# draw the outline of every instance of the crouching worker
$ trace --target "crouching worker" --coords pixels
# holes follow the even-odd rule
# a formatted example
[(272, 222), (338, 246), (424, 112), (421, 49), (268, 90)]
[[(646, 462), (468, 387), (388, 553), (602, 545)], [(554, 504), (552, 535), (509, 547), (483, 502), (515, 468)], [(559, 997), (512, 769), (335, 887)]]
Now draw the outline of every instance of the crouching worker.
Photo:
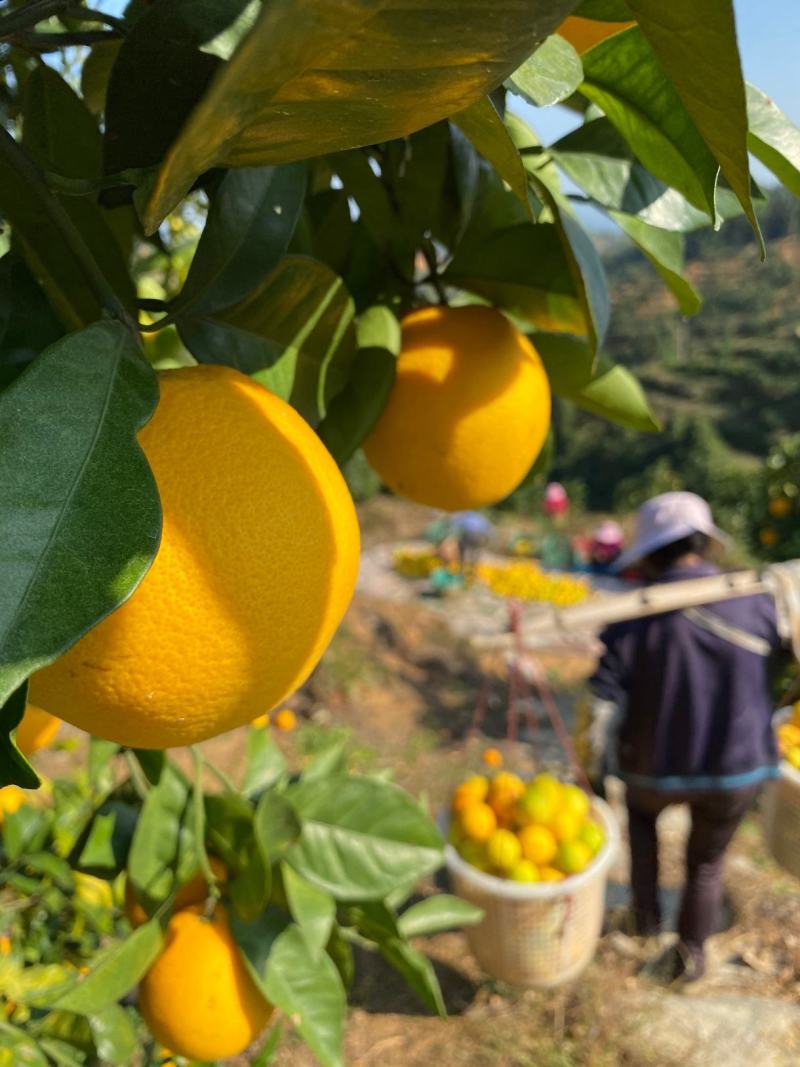
[[(678, 922), (679, 942), (646, 968), (654, 978), (667, 982), (699, 979), (705, 970), (704, 943), (719, 926), (722, 898), (722, 870), (725, 851), (764, 781), (777, 773), (777, 753), (771, 725), (770, 677), (772, 657), (781, 647), (773, 598), (759, 595), (612, 624), (600, 636), (606, 650), (590, 683), (596, 699), (597, 717), (589, 732), (595, 762), (600, 760), (604, 734), (613, 736), (608, 766), (626, 782), (631, 868), (632, 911), (636, 933), (646, 937), (661, 931), (661, 913), (658, 889), (657, 815), (672, 803), (688, 803), (692, 815), (686, 857), (686, 879)], [(719, 570), (705, 559), (712, 542), (726, 539), (714, 524), (707, 502), (690, 492), (671, 492), (651, 499), (640, 508), (636, 540), (617, 562), (618, 569), (638, 562), (647, 582), (671, 582), (712, 575)]]

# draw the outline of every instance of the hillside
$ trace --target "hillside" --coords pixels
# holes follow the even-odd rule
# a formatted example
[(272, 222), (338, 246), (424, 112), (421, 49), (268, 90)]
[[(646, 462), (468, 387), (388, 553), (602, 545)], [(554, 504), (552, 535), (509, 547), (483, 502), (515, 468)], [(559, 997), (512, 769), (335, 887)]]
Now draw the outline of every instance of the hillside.
[(800, 211), (791, 197), (775, 192), (760, 213), (767, 243), (767, 259), (761, 264), (756, 244), (742, 219), (727, 222), (719, 234), (690, 235), (687, 241), (687, 276), (703, 298), (703, 307), (693, 319), (683, 319), (655, 272), (634, 249), (610, 244), (606, 257), (614, 311), (606, 347), (611, 356), (637, 373), (665, 430), (659, 435), (646, 436), (602, 424), (595, 418), (562, 406), (558, 414), (558, 448), (554, 474), (562, 480), (584, 483), (587, 505), (600, 510), (635, 502), (646, 492), (680, 485), (716, 496), (722, 507), (739, 499), (738, 477), (762, 460), (776, 436), (800, 431), (800, 411), (793, 390), (800, 353), (800, 303), (797, 296), (800, 265)]

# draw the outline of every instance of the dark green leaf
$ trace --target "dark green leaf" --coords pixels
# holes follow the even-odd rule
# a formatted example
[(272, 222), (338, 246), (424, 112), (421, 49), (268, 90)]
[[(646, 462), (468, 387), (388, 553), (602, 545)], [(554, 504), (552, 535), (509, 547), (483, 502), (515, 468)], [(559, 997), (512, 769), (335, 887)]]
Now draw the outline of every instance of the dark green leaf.
[(431, 962), (424, 954), (400, 939), (390, 939), (379, 943), (379, 950), (384, 958), (405, 980), (411, 988), (430, 1011), (444, 1018), (447, 1014), (439, 983)]
[(470, 222), (478, 195), (481, 167), (479, 157), (471, 143), (453, 123), (449, 124), (451, 145), (450, 152), (449, 184), (446, 199), (446, 207), (453, 201), (454, 211), (453, 225), (442, 234), (450, 247), (455, 248)]
[[(25, 87), (23, 114), (23, 146), (41, 170), (69, 178), (92, 178), (100, 176), (102, 169), (100, 133), (95, 120), (82, 101), (59, 75), (48, 66), (42, 64), (32, 74)], [(135, 289), (122, 252), (106, 215), (96, 202), (87, 197), (62, 197), (62, 206), (73, 222), (103, 274), (126, 306), (132, 306), (135, 299)], [(44, 252), (24, 235), (26, 253), (32, 266), (44, 258)], [(56, 307), (60, 296), (48, 283), (47, 274), (42, 274), (42, 281)], [(83, 325), (87, 320), (75, 323), (65, 318), (66, 325)]]
[(397, 319), (388, 308), (376, 305), (368, 309), (359, 317), (357, 329), (359, 348), (346, 387), (332, 400), (325, 418), (318, 427), (318, 435), (341, 467), (347, 462), (373, 427), (388, 400), (396, 376), (396, 358), (400, 348), (400, 328)]
[(284, 862), (280, 865), (284, 889), (291, 914), (299, 926), (309, 948), (316, 953), (321, 953), (328, 942), (336, 913), (336, 903), (331, 895), (308, 882)]
[(192, 823), (189, 788), (184, 777), (174, 772), (168, 763), (158, 783), (147, 795), (144, 801), (131, 846), (128, 863), (129, 877), (142, 904), (155, 905), (165, 900), (174, 889), (192, 875), (199, 865)]
[(93, 46), (81, 69), (81, 93), (85, 103), (90, 112), (99, 116), (105, 111), (107, 93), (112, 69), (118, 55), (122, 42), (118, 40), (100, 41)]
[(129, 805), (119, 802), (112, 802), (98, 812), (93, 821), (87, 838), (80, 855), (79, 863), (82, 868), (117, 871), (126, 865), (137, 821), (137, 811)]
[(273, 790), (267, 792), (261, 797), (256, 811), (254, 827), (256, 838), (265, 855), (271, 863), (282, 857), (291, 845), (297, 841), (301, 832), (301, 823), (287, 799), (280, 793)]
[(67, 861), (49, 852), (37, 852), (25, 856), (25, 864), (26, 868), (49, 878), (60, 888), (67, 890), (73, 890), (75, 881), (72, 870)]
[(240, 853), (240, 862), (239, 869), (235, 876), (229, 880), (226, 886), (226, 892), (230, 899), (238, 916), (247, 921), (257, 918), (264, 910), (269, 900), (272, 887), (272, 870), (261, 847), (256, 843), (251, 843), (250, 849), (244, 854)]
[(599, 106), (621, 133), (636, 155), (655, 177), (674, 187), (696, 207), (715, 218), (714, 194), (718, 169), (717, 163), (675, 90), (665, 75), (645, 37), (637, 27), (632, 27), (592, 47), (583, 57), (584, 77), (580, 92)]
[(717, 0), (698, 11), (697, 0), (671, 0), (667, 6), (660, 0), (627, 0), (638, 24), (695, 125), (716, 159), (724, 175), (740, 202), (757, 236), (761, 237), (751, 197), (749, 166), (747, 148), (747, 112), (732, 0)]
[(234, 913), (231, 917), (231, 927), (235, 938), (257, 980), (261, 982), (268, 969), (270, 955), (278, 937), (293, 925), (289, 914), (280, 908), (270, 906), (259, 916), (250, 920), (243, 920)]
[(20, 256), (10, 253), (0, 258), (0, 390), (16, 378), (32, 359), (61, 336), (64, 332), (60, 321), (52, 309), (45, 294)]
[(382, 898), (400, 882), (429, 873), (440, 865), (442, 843), (436, 827), (414, 799), (393, 784), (363, 778), (333, 777), (299, 782), (286, 794), (302, 821), (302, 833), (299, 841), (289, 849), (286, 859), (295, 870), (314, 884), (344, 899), (369, 900)]
[(174, 311), (184, 314), (190, 309), (194, 316), (211, 313), (234, 304), (243, 298), (276, 267), (284, 253), (294, 230), (305, 193), (305, 165), (297, 164), (283, 167), (248, 168), (228, 172), (212, 200), (206, 224), (193, 259), (186, 282), (173, 307)]
[(292, 924), (279, 933), (270, 945), (266, 959), (261, 945), (253, 956), (239, 938), (239, 928), (235, 931), (265, 996), (288, 1017), (324, 1067), (343, 1067), (342, 1048), (346, 1002), (344, 989), (337, 969), (327, 954), (318, 954), (310, 949), (300, 929)]
[(365, 151), (356, 150), (338, 154), (330, 158), (330, 165), (342, 183), (345, 193), (356, 201), (360, 216), (373, 241), (380, 250), (399, 257), (399, 251), (396, 246), (402, 243), (403, 236), (400, 218), (393, 206), (387, 186), (370, 164), (370, 158)]
[(490, 302), (543, 329), (561, 330), (581, 334), (586, 330), (585, 320), (575, 293), (575, 286), (559, 232), (553, 223), (522, 224), (494, 232), (473, 241), (469, 232), (443, 276), (446, 283), (480, 295)]
[(113, 1006), (138, 983), (161, 951), (163, 941), (162, 930), (157, 920), (151, 920), (138, 928), (125, 940), (115, 942), (102, 950), (93, 960), (88, 974), (79, 978), (64, 992), (44, 998), (49, 1006), (60, 1010), (95, 1016)]
[(242, 790), (248, 794), (257, 794), (275, 784), (285, 773), (287, 769), (286, 760), (268, 729), (252, 728), (248, 731), (247, 748), (247, 759)]
[(657, 431), (659, 426), (650, 409), (641, 386), (626, 368), (612, 363), (608, 358), (601, 355), (596, 364), (591, 350), (582, 342), (574, 338), (541, 333), (532, 336), (531, 340), (542, 358), (554, 392), (588, 411), (632, 429), (647, 432)]
[(438, 933), (442, 931), (474, 924), (480, 921), (484, 914), (483, 910), (460, 898), (445, 894), (437, 894), (415, 904), (402, 913), (398, 921), (398, 928), (404, 938), (410, 938)]
[(419, 131), (405, 141), (389, 142), (383, 166), (390, 168), (390, 177), (399, 215), (402, 232), (407, 243), (414, 245), (419, 244), (421, 238), (440, 229), (440, 214), (448, 208), (445, 202), (445, 184), (449, 159), (450, 137), (447, 123), (441, 122)]
[(353, 905), (347, 906), (342, 909), (342, 923), (354, 926), (362, 936), (376, 943), (400, 937), (396, 913), (383, 901), (368, 901)]
[(11, 784), (24, 788), (35, 789), (40, 785), (40, 779), (32, 766), (17, 747), (14, 732), (23, 718), (27, 702), (28, 685), (24, 683), (11, 693), (0, 708), (0, 787)]
[(153, 4), (143, 11), (125, 38), (113, 67), (107, 91), (106, 114), (105, 163), (107, 172), (114, 173), (159, 162), (170, 147), (193, 107), (221, 65), (219, 58), (199, 50), (233, 23), (247, 4), (247, 0), (216, 0), (212, 3), (199, 3), (195, 0), (172, 0), (168, 3)]
[(139, 1046), (139, 1040), (130, 1018), (121, 1006), (114, 1004), (99, 1012), (90, 1014), (88, 1018), (98, 1055), (103, 1062), (114, 1065), (126, 1065), (131, 1061)]
[(467, 109), (452, 116), (451, 120), (470, 141), (477, 150), (494, 168), (497, 173), (509, 186), (524, 206), (528, 217), (533, 217), (528, 197), (528, 186), (526, 176), (518, 150), (489, 98), (485, 97), (473, 104)]
[(253, 810), (249, 801), (237, 793), (205, 795), (206, 828), (208, 851), (219, 857), (229, 869), (235, 871), (246, 866), (248, 855), (253, 848)]
[(107, 320), (65, 338), (48, 348), (0, 397), (0, 482), (4, 488), (0, 519), (0, 701), (6, 698), (31, 672), (50, 662), (130, 594), (151, 564), (161, 534), (158, 495), (152, 473), (135, 439), (135, 431), (149, 418), (157, 400), (156, 378), (124, 326)]
[(602, 21), (623, 21), (630, 20), (633, 16), (626, 0), (583, 0), (573, 13), (580, 17)]
[(350, 991), (355, 975), (355, 960), (352, 945), (342, 934), (338, 926), (334, 924), (326, 950), (337, 970), (345, 990)]
[(748, 145), (751, 152), (796, 196), (800, 196), (800, 130), (775, 104), (768, 96), (755, 86), (748, 84), (746, 88), (749, 125)]
[(636, 217), (613, 211), (608, 214), (642, 251), (661, 276), (675, 297), (682, 314), (688, 316), (696, 313), (701, 305), (701, 298), (682, 273), (684, 265), (684, 236), (677, 232), (658, 229)]
[(583, 69), (580, 56), (569, 42), (556, 34), (549, 37), (512, 75), (507, 84), (509, 88), (535, 106), (551, 106), (567, 98), (576, 90), (583, 78)]
[[(569, 12), (573, 0), (539, 0), (535, 7), (499, 0), (488, 19), (483, 7), (465, 8), (459, 0), (424, 1), (411, 9), (400, 0), (385, 0), (377, 9), (371, 0), (356, 0), (345, 8), (318, 0), (277, 0), (263, 7), (258, 22), (219, 74), (189, 118), (166, 159), (144, 215), (150, 233), (182, 197), (199, 174), (220, 163), (235, 166), (262, 165), (295, 160), (405, 136), (465, 108), (502, 82)], [(129, 77), (142, 78), (141, 68), (127, 71)], [(166, 67), (174, 70), (174, 56)], [(164, 109), (163, 99), (153, 105)]]

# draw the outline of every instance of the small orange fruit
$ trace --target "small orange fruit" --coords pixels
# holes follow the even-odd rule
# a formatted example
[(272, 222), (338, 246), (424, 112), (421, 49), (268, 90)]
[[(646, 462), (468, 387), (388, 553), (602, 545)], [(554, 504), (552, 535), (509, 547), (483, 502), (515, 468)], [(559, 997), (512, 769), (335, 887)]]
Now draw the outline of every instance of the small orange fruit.
[(260, 992), (249, 972), (231, 932), (225, 912), (219, 907), (212, 919), (205, 919), (198, 907), (176, 912), (170, 921), (164, 948), (139, 985), (139, 1007), (152, 1036), (179, 1056), (205, 1062), (239, 1055), (262, 1032), (271, 1017), (273, 1008)]
[(520, 830), (519, 835), (523, 856), (528, 860), (538, 865), (548, 865), (555, 857), (558, 850), (558, 844), (551, 830), (541, 825), (527, 825)]
[(558, 811), (549, 824), (549, 827), (552, 831), (554, 837), (559, 844), (564, 844), (572, 841), (578, 837), (582, 823), (582, 819), (570, 811)]
[(558, 867), (567, 875), (577, 874), (586, 868), (592, 859), (592, 853), (588, 845), (578, 840), (571, 840), (561, 845), (557, 858)]
[(536, 865), (527, 859), (521, 858), (508, 873), (509, 880), (520, 882), (536, 882), (540, 880), (539, 870)]
[(28, 756), (33, 754), (50, 744), (55, 737), (61, 725), (61, 720), (40, 708), (28, 703), (23, 717), (19, 725), (16, 729), (15, 737), (18, 748), (24, 755)]
[(491, 834), (486, 844), (486, 857), (491, 867), (501, 872), (506, 873), (515, 867), (521, 857), (521, 845), (516, 835), (508, 829), (499, 828)]
[(499, 749), (495, 748), (489, 748), (484, 751), (482, 758), (485, 765), (492, 768), (502, 766), (503, 762), (503, 756)]
[(563, 872), (552, 866), (544, 866), (540, 868), (540, 880), (543, 882), (557, 882), (563, 880), (565, 876)]
[(488, 780), (483, 776), (475, 775), (461, 783), (455, 790), (451, 803), (452, 810), (457, 813), (473, 803), (484, 801), (487, 797), (489, 786)]
[(578, 840), (588, 846), (593, 855), (599, 852), (605, 842), (605, 834), (601, 826), (592, 820), (588, 820), (583, 825), (579, 833)]
[(581, 819), (585, 818), (588, 814), (590, 809), (590, 801), (588, 795), (579, 786), (572, 784), (568, 784), (563, 787), (561, 795), (561, 808), (571, 812)]
[(274, 720), (275, 727), (279, 730), (287, 732), (291, 731), (296, 727), (297, 721), (295, 713), (291, 709), (285, 708), (275, 713)]
[(488, 804), (481, 802), (475, 802), (461, 811), (459, 815), (459, 823), (464, 836), (470, 840), (483, 843), (487, 842), (497, 827), (497, 819), (494, 811)]
[(769, 514), (774, 518), (780, 519), (785, 517), (791, 512), (791, 502), (786, 496), (778, 496), (769, 500), (768, 507)]

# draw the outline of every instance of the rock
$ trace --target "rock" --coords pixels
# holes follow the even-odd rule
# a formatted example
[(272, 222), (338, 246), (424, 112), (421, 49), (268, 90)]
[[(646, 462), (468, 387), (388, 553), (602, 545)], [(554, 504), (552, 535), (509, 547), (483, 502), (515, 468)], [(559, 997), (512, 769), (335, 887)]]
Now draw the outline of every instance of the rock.
[(640, 990), (623, 995), (615, 1004), (615, 1020), (626, 1020), (618, 1039), (621, 1049), (628, 1050), (637, 1062), (652, 1062), (664, 1067), (796, 1067), (800, 1060), (800, 1007), (778, 1001), (748, 996), (688, 996)]

